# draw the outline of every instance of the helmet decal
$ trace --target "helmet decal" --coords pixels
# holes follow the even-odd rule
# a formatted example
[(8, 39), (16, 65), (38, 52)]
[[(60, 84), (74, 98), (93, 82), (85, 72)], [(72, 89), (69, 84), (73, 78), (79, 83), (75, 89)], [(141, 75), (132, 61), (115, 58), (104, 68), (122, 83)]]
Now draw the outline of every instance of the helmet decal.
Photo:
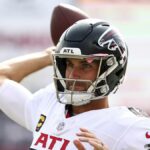
[(117, 29), (114, 29), (111, 27), (109, 28), (99, 37), (98, 42), (99, 46), (100, 46), (107, 49), (108, 50), (112, 51), (116, 51), (120, 52), (120, 55), (122, 59), (120, 60), (120, 64), (123, 64), (124, 66), (124, 63), (126, 60), (127, 55), (126, 46), (124, 42), (121, 41), (123, 41), (122, 37), (118, 31), (115, 30)]
[(79, 48), (67, 47), (63, 47), (60, 51), (61, 54), (72, 54), (81, 55), (81, 50)]

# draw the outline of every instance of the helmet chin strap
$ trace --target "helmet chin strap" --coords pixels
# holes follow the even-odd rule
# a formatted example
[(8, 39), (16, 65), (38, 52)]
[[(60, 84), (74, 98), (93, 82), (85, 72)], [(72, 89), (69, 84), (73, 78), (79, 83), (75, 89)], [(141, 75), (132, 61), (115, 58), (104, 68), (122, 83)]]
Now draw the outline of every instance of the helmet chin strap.
[[(70, 104), (75, 106), (79, 106), (84, 105), (90, 102), (91, 100), (88, 98), (92, 97), (92, 93), (80, 93), (74, 92), (76, 93), (65, 94), (64, 97), (64, 101), (67, 101), (63, 103), (65, 103)], [(70, 90), (69, 92), (71, 92)]]
[[(93, 93), (88, 93), (74, 92), (76, 93), (65, 94), (63, 100), (60, 101), (65, 104), (70, 104), (74, 106), (79, 106), (87, 104), (91, 102), (92, 101), (104, 98), (106, 93), (100, 96), (96, 97), (95, 97)], [(68, 91), (66, 92), (70, 92), (72, 91)]]

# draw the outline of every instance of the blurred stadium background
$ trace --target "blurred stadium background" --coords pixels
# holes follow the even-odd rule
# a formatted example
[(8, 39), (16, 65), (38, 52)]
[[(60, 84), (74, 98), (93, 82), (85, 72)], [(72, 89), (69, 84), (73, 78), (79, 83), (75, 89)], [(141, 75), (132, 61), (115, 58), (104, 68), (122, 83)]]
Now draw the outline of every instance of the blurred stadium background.
[[(120, 88), (116, 94), (110, 96), (110, 102), (111, 106), (123, 105), (139, 107), (146, 111), (146, 112), (150, 114), (150, 86), (150, 62), (149, 58), (150, 52), (150, 18), (149, 20), (150, 12), (150, 0), (73, 0), (31, 0), (0, 0), (0, 62), (10, 58), (25, 54), (43, 50), (53, 44), (50, 37), (49, 28), (51, 13), (54, 7), (55, 6), (60, 3), (66, 3), (71, 4), (78, 7), (88, 13), (91, 17), (98, 18), (106, 20), (110, 22), (119, 29), (124, 36), (129, 48), (129, 61), (127, 73), (124, 84)], [(0, 150), (27, 150), (31, 142), (32, 138), (32, 134), (12, 121), (0, 111)], [(34, 92), (48, 84), (53, 81), (51, 77), (53, 75), (52, 68), (49, 67), (33, 74), (22, 81), (22, 84), (27, 87), (30, 91)]]

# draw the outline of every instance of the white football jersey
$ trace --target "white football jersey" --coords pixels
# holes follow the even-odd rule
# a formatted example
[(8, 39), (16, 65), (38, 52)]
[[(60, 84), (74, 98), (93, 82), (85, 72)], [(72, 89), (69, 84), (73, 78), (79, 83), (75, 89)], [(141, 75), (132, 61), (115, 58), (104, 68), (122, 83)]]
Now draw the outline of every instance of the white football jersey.
[[(37, 92), (32, 96), (28, 92), (24, 92), (29, 96), (22, 96), (29, 99), (24, 101), (24, 110), (18, 109), (18, 113), (23, 114), (22, 117), (21, 124), (33, 132), (33, 140), (30, 149), (33, 150), (76, 150), (76, 149), (72, 141), (78, 138), (76, 135), (81, 127), (85, 128), (92, 132), (99, 138), (112, 150), (150, 150), (150, 118), (146, 117), (143, 113), (138, 110), (133, 108), (121, 107), (114, 107), (103, 109), (97, 110), (93, 110), (86, 112), (67, 118), (65, 112), (65, 105), (58, 102), (56, 96), (55, 89), (51, 86), (49, 86)], [(15, 99), (16, 104), (16, 96), (21, 91), (22, 95), (25, 89), (19, 90), (17, 91), (18, 85), (12, 83), (7, 82), (0, 90), (0, 95), (3, 95), (3, 103), (4, 103), (4, 99), (11, 102)], [(88, 143), (84, 143), (86, 150), (92, 150), (93, 148)], [(7, 89), (12, 89), (16, 88), (15, 93), (11, 93), (11, 97), (8, 97), (10, 91)], [(12, 115), (10, 112), (9, 117), (18, 122), (17, 118), (12, 118), (15, 116), (12, 111)], [(3, 111), (6, 112), (4, 106), (3, 104)], [(18, 101), (22, 101), (19, 98)], [(3, 90), (4, 94), (1, 92)], [(9, 102), (6, 103), (9, 105)]]

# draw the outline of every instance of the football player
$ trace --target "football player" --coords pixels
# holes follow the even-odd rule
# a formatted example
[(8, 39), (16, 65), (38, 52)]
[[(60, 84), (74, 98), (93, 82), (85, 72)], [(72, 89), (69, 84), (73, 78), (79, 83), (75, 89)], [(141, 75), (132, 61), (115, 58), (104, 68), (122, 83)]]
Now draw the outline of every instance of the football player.
[[(128, 108), (124, 106), (114, 107), (109, 107), (109, 103), (108, 98), (110, 93), (114, 93), (123, 81), (125, 75), (128, 59), (128, 49), (124, 40), (118, 31), (111, 25), (108, 22), (96, 19), (86, 19), (77, 22), (66, 30), (61, 37), (55, 49), (48, 49), (45, 51), (11, 60), (1, 63), (0, 72), (0, 81), (1, 85), (0, 90), (0, 107), (4, 113), (21, 125), (33, 132), (33, 140), (30, 149), (33, 150), (42, 150), (46, 149), (61, 150), (73, 150), (77, 149), (82, 150), (105, 150), (109, 149), (116, 150), (148, 150), (150, 147), (150, 118), (143, 113), (138, 109), (132, 108)], [(54, 81), (55, 89), (51, 84), (33, 94), (16, 82), (20, 81), (26, 76), (40, 69), (50, 65), (52, 65), (54, 69)]]

